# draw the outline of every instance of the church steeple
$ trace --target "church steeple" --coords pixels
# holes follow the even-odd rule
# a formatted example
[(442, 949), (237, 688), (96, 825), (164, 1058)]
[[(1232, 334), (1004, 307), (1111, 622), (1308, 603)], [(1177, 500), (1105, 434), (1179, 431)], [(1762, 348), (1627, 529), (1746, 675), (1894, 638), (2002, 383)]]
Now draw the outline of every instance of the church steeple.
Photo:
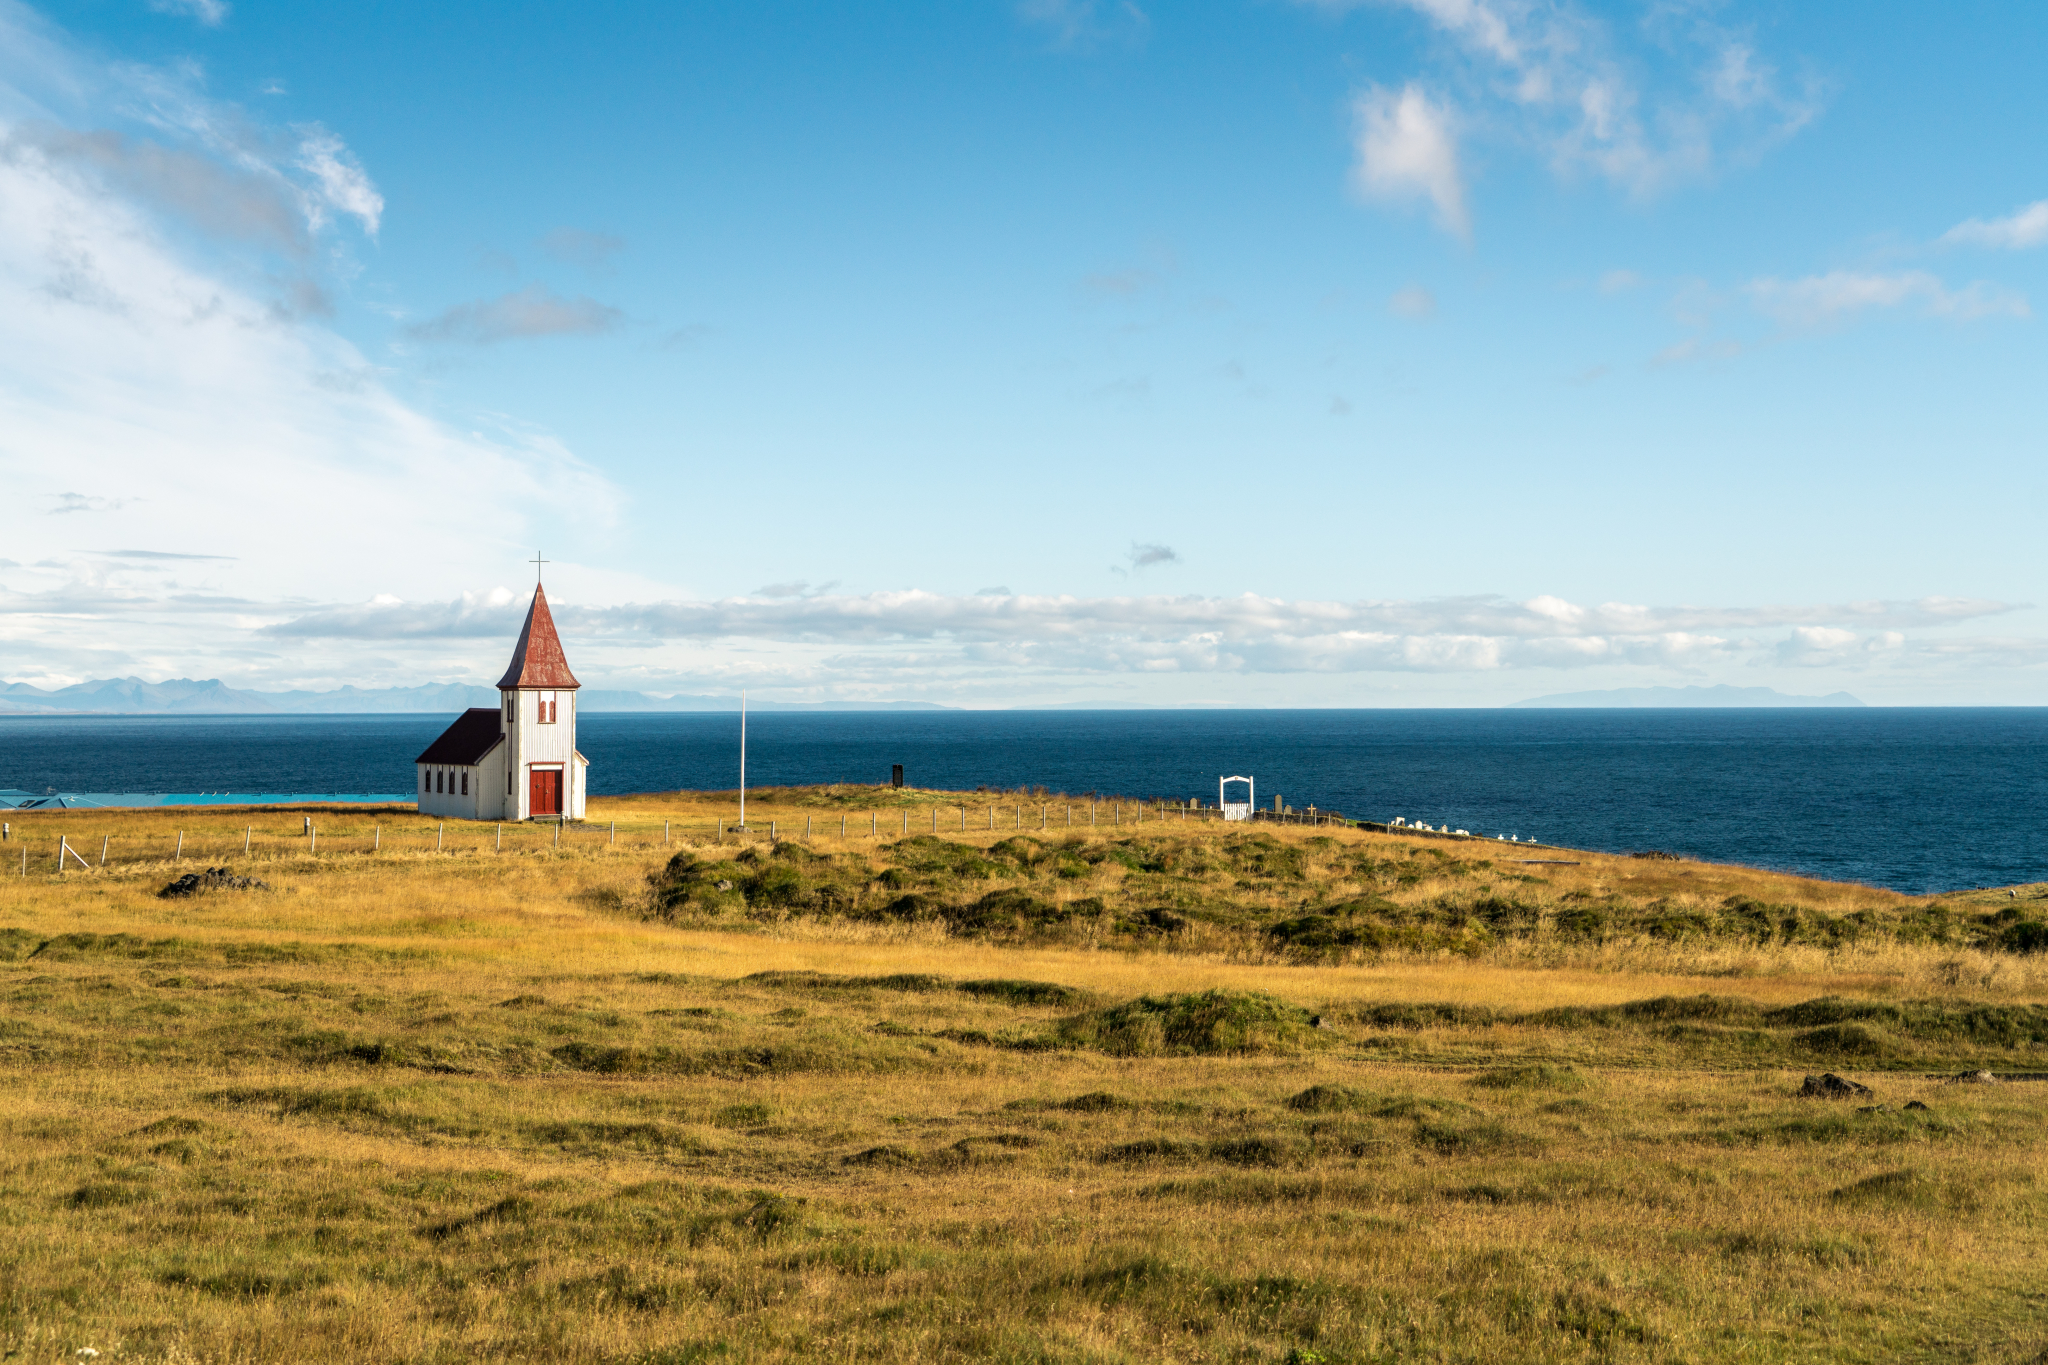
[(499, 689), (542, 689), (571, 690), (581, 687), (569, 669), (542, 587), (538, 585), (507, 670), (497, 685)]

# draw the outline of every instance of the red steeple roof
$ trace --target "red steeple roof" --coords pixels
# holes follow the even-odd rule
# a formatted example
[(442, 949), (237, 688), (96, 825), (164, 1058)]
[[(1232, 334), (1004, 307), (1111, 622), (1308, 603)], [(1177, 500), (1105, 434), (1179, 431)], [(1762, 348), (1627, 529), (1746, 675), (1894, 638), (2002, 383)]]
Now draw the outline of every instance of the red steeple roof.
[(580, 685), (570, 671), (542, 589), (538, 585), (506, 673), (497, 685), (499, 689), (537, 688), (552, 689), (577, 689)]

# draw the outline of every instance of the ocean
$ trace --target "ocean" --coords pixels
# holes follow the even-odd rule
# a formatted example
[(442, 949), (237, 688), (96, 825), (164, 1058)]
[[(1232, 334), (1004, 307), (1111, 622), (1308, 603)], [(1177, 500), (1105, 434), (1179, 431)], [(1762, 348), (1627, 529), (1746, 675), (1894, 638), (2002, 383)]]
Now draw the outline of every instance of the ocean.
[[(1411, 820), (1605, 851), (1659, 850), (1922, 892), (2048, 879), (2048, 708), (1870, 709), (1831, 710), (1378, 710), (753, 713), (749, 720), (748, 785), (886, 781), (897, 762), (911, 785), (957, 789), (1039, 787), (1064, 793), (1215, 801), (1219, 775), (1253, 775), (1260, 801), (1341, 811), (1350, 818)], [(450, 716), (0, 717), (0, 788), (69, 791), (391, 792), (411, 789), (414, 759)], [(731, 789), (737, 784), (737, 714), (589, 714), (579, 722), (593, 793)]]

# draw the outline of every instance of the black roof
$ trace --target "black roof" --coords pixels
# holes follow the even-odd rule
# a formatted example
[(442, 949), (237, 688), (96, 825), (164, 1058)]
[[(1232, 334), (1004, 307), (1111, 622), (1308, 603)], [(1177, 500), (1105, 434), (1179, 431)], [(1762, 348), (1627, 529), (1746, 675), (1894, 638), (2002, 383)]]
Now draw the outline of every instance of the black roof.
[(416, 763), (467, 766), (477, 763), (504, 739), (500, 713), (496, 708), (472, 708), (464, 712), (416, 759)]

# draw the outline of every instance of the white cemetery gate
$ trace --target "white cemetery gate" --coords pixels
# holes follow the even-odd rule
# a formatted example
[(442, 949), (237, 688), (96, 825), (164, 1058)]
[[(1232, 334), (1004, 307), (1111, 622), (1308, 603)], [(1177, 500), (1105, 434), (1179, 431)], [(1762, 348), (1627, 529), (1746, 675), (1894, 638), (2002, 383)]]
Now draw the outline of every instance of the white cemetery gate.
[[(1250, 776), (1231, 776), (1219, 778), (1219, 792), (1218, 807), (1225, 821), (1249, 821), (1252, 817), (1252, 812), (1255, 799), (1255, 786)], [(1244, 803), (1231, 803), (1226, 800), (1225, 789), (1229, 783), (1244, 782), (1248, 788), (1247, 797)]]

